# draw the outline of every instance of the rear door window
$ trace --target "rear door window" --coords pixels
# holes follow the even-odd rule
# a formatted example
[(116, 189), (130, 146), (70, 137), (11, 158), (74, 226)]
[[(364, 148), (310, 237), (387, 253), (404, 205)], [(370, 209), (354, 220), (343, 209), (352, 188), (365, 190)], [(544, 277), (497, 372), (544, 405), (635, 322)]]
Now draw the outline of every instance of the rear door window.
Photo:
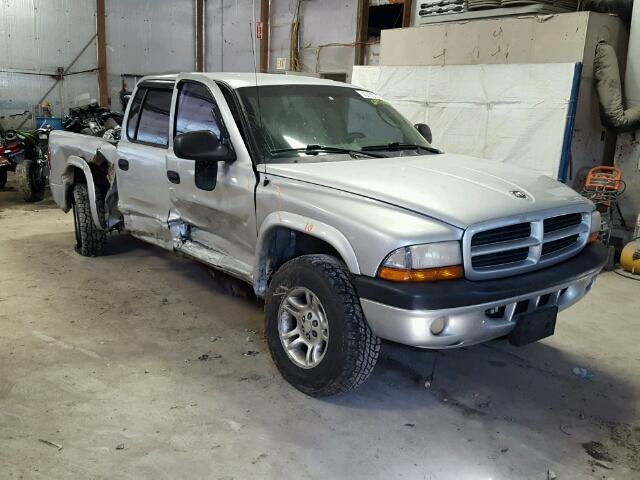
[(168, 144), (170, 125), (169, 118), (172, 94), (172, 90), (149, 88), (145, 97), (140, 115), (137, 132), (135, 139), (139, 142), (166, 147)]

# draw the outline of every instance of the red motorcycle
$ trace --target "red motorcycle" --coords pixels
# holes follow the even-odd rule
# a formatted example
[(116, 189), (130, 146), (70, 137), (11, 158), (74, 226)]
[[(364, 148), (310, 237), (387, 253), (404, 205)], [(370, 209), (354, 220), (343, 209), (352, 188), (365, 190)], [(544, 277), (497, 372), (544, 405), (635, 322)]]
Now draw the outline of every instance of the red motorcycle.
[(25, 201), (32, 202), (43, 200), (49, 172), (48, 153), (48, 140), (51, 127), (46, 126), (33, 131), (23, 131), (9, 130), (4, 133), (4, 137), (0, 137), (0, 189), (6, 185), (8, 171), (15, 171), (19, 189)]

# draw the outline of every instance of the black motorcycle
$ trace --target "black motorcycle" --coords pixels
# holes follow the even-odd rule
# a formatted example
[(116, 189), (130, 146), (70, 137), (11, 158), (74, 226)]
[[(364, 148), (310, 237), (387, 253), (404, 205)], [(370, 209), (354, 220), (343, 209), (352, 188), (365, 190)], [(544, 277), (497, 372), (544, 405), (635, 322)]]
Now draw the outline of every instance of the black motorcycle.
[(101, 107), (96, 104), (91, 104), (80, 107), (71, 108), (68, 115), (66, 115), (63, 121), (63, 128), (67, 131), (93, 136), (102, 137), (106, 134), (113, 136), (116, 130), (119, 136), (119, 129), (122, 122), (122, 114), (112, 111), (105, 107)]
[(24, 158), (16, 167), (16, 174), (19, 189), (25, 201), (30, 202), (40, 201), (44, 198), (49, 172), (48, 146), (49, 136), (52, 129), (50, 125), (45, 125), (32, 132), (22, 132), (22, 135), (28, 134), (29, 149)]

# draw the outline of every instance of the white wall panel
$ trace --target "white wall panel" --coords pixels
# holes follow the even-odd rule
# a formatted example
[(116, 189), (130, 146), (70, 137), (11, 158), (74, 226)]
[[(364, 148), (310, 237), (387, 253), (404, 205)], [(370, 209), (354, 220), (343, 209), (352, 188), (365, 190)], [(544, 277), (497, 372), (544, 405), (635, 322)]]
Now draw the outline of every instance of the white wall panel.
[[(15, 71), (53, 73), (57, 67), (66, 67), (96, 33), (95, 0), (0, 0), (0, 68), (6, 71), (0, 74), (0, 115), (30, 110), (54, 81), (51, 77), (20, 74)], [(195, 23), (194, 0), (108, 0), (105, 4), (109, 93), (113, 109), (119, 109), (118, 93), (121, 89), (123, 75), (141, 75), (195, 70)], [(355, 53), (352, 44), (356, 39), (357, 0), (302, 0), (300, 40), (302, 69), (307, 72), (350, 73)], [(259, 0), (207, 0), (205, 32), (206, 48), (206, 69), (212, 71), (253, 71), (254, 65), (251, 38), (256, 31), (252, 20), (260, 18)], [(276, 57), (288, 57), (290, 25), (296, 0), (271, 0), (270, 70), (275, 71)], [(79, 94), (89, 93), (93, 99), (98, 97), (97, 74), (89, 73), (65, 78), (61, 94), (57, 88), (47, 97), (54, 105), (54, 113), (59, 114), (61, 99), (67, 108), (72, 99)], [(70, 71), (90, 70), (98, 67), (95, 39)], [(316, 59), (319, 46), (334, 43), (348, 45), (322, 48), (318, 65)], [(256, 60), (259, 64), (259, 42), (256, 42)], [(134, 86), (129, 76), (129, 89)]]
[(575, 65), (571, 63), (556, 64), (411, 66), (354, 66), (352, 83), (378, 93), (414, 123), (426, 123), (432, 128), (435, 146), (449, 152), (492, 159), (558, 176), (564, 148), (565, 130), (575, 76)]
[[(355, 58), (355, 48), (352, 44), (356, 41), (358, 0), (303, 0), (301, 5), (300, 52), (302, 71), (313, 73), (333, 73), (340, 72), (350, 74)], [(276, 57), (289, 57), (289, 48), (290, 30), (296, 5), (296, 0), (271, 0), (270, 71), (276, 71)], [(323, 47), (320, 53), (319, 63), (317, 57), (318, 47), (331, 43), (345, 44), (341, 46)]]
[(118, 94), (121, 88), (121, 74), (136, 74), (145, 75), (149, 74), (191, 71), (195, 70), (195, 35), (194, 31), (195, 17), (193, 0), (107, 0), (106, 5), (106, 21), (107, 55), (109, 78), (109, 91), (114, 109), (119, 107)]
[[(302, 0), (301, 7), (300, 56), (303, 71), (312, 73), (341, 72), (349, 74), (354, 62), (355, 54), (353, 43), (356, 38), (357, 12), (357, 0)], [(206, 21), (206, 69), (214, 71), (253, 71), (254, 65), (251, 38), (255, 33), (252, 10), (255, 5), (255, 20), (260, 21), (260, 0), (207, 0)], [(289, 57), (289, 45), (290, 31), (297, 0), (271, 0), (270, 56), (269, 71), (276, 71), (276, 57)], [(333, 43), (345, 44), (322, 48), (319, 64), (316, 60), (319, 46)], [(256, 42), (256, 62), (259, 67), (259, 42)]]
[[(206, 0), (206, 31), (205, 35), (206, 47), (206, 69), (210, 71), (249, 72), (254, 70), (254, 59), (251, 38), (255, 34), (254, 17), (253, 9), (255, 4), (255, 18), (256, 22), (260, 20), (260, 0)], [(259, 41), (255, 45), (256, 63), (259, 69)]]
[[(57, 67), (67, 68), (81, 50), (95, 34), (95, 2), (79, 0), (11, 0), (0, 2), (0, 115), (9, 115), (30, 110), (55, 81), (45, 74), (54, 73)], [(86, 92), (97, 97), (96, 73), (86, 73), (67, 77), (63, 84), (62, 93), (57, 86), (46, 98), (54, 105), (54, 114), (59, 114), (61, 98), (65, 104), (79, 93)], [(94, 40), (69, 71), (75, 72), (97, 68), (96, 44)], [(31, 75), (27, 73), (41, 73), (46, 75)]]

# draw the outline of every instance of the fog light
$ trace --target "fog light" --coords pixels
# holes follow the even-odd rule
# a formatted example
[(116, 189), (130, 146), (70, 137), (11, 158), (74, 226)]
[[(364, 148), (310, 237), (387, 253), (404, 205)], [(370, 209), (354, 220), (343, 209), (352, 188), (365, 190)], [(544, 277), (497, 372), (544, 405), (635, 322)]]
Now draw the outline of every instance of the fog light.
[(446, 317), (440, 317), (435, 320), (431, 323), (430, 329), (431, 333), (436, 336), (441, 334), (444, 330), (446, 326)]

